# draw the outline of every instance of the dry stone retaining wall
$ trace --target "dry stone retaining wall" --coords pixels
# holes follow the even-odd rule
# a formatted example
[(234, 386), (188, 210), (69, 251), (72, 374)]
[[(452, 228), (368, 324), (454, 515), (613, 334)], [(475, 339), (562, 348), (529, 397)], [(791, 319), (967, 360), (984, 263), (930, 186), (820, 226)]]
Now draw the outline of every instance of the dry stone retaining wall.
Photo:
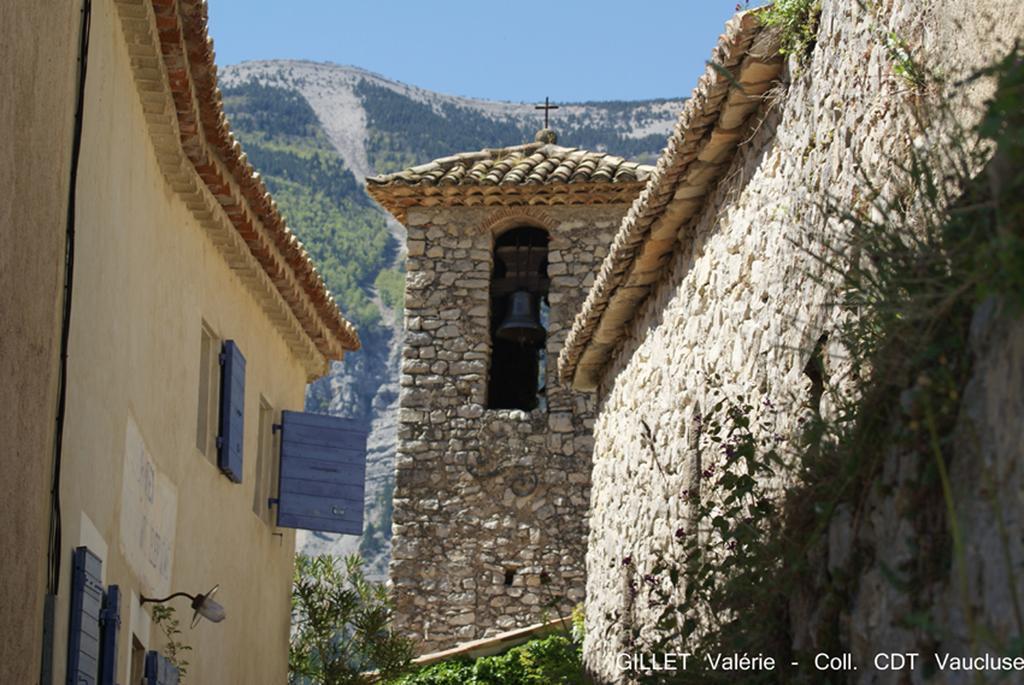
[[(746, 396), (755, 407), (770, 400), (777, 408), (775, 432), (794, 436), (812, 383), (803, 372), (816, 341), (835, 326), (835, 312), (813, 251), (821, 236), (841, 229), (818, 209), (826, 197), (854, 203), (865, 173), (883, 187), (893, 175), (893, 158), (919, 134), (907, 116), (911, 87), (894, 73), (891, 52), (880, 37), (898, 35), (926, 65), (939, 68), (953, 81), (1002, 54), (1024, 30), (1024, 14), (1018, 6), (999, 0), (977, 3), (867, 3), (874, 11), (845, 0), (824, 0), (815, 50), (806, 67), (790, 61), (787, 92), (770, 94), (730, 169), (643, 310), (630, 325), (627, 338), (604, 373), (596, 428), (588, 552), (585, 662), (600, 682), (622, 682), (615, 656), (632, 649), (631, 628), (648, 634), (659, 609), (634, 598), (629, 584), (638, 584), (660, 556), (672, 554), (673, 533), (686, 522), (688, 511), (682, 494), (699, 483), (702, 466), (696, 447), (697, 416), (708, 409), (712, 388)], [(861, 663), (878, 651), (915, 651), (922, 636), (897, 624), (909, 601), (885, 580), (884, 567), (897, 568), (914, 549), (913, 531), (897, 501), (904, 463), (897, 461), (894, 472), (885, 474), (893, 496), (870, 502), (865, 525), (856, 529), (851, 516), (836, 516), (823, 562), (827, 568), (848, 557), (859, 544), (879, 550), (876, 562), (863, 569), (843, 638)], [(957, 496), (968, 502), (983, 502), (983, 481), (1004, 483), (1002, 496), (1015, 507), (1008, 515), (1018, 531), (1023, 513), (1009, 493), (1020, 481), (1021, 331), (991, 314), (978, 324), (974, 343), (982, 356), (967, 398), (977, 425), (997, 428), (1001, 405), (1019, 410), (1001, 436), (972, 447), (972, 457), (960, 461)], [(979, 582), (978, 610), (1002, 630), (1011, 631), (1007, 580), (990, 512), (979, 504), (967, 507), (967, 523), (979, 532), (967, 554), (972, 576)], [(794, 647), (813, 650), (821, 597), (794, 598)], [(963, 627), (962, 604), (946, 587), (926, 589), (932, 606), (949, 606), (950, 625)], [(832, 383), (839, 383), (843, 370), (841, 350), (826, 348), (825, 366)], [(980, 82), (967, 89), (963, 112), (967, 125), (987, 86)], [(849, 682), (890, 682), (868, 668), (850, 676)], [(963, 645), (964, 634), (951, 635), (948, 647)], [(1018, 563), (1024, 555), (1015, 541), (1011, 550)], [(924, 682), (922, 671), (911, 682)]]

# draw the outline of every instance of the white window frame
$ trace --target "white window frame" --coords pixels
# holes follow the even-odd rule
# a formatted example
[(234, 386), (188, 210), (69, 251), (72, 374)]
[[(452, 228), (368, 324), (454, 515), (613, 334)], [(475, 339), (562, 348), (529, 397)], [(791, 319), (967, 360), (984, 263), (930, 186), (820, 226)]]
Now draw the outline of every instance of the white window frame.
[(197, 411), (195, 443), (196, 449), (212, 463), (216, 465), (216, 437), (219, 429), (218, 422), (219, 415), (218, 406), (220, 391), (220, 365), (219, 361), (221, 340), (205, 320), (201, 322), (199, 361), (199, 375), (197, 385)]

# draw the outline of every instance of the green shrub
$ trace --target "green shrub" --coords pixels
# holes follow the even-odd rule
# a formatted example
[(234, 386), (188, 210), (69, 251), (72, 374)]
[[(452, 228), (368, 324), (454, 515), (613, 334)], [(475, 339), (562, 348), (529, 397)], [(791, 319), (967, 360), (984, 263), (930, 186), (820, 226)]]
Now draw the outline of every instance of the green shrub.
[(580, 645), (560, 632), (543, 638), (536, 639), (511, 649), (504, 654), (480, 658), (475, 661), (450, 661), (434, 664), (397, 680), (390, 681), (390, 685), (575, 685), (584, 683)]
[(524, 685), (572, 685), (584, 682), (582, 678), (582, 663), (580, 645), (560, 633), (544, 639), (532, 641), (510, 651), (509, 655), (518, 651), (518, 660), (524, 667)]
[(465, 685), (474, 682), (474, 668), (473, 663), (465, 660), (455, 660), (437, 663), (423, 669), (418, 672), (395, 681), (391, 681), (391, 685)]
[(296, 560), (292, 597), (292, 630), (289, 653), (289, 685), (362, 685), (372, 682), (366, 671), (376, 670), (385, 678), (393, 678), (407, 670), (412, 657), (412, 643), (391, 629), (393, 612), (385, 586), (365, 580), (361, 558), (354, 555), (341, 560), (333, 555), (310, 557), (299, 553)]

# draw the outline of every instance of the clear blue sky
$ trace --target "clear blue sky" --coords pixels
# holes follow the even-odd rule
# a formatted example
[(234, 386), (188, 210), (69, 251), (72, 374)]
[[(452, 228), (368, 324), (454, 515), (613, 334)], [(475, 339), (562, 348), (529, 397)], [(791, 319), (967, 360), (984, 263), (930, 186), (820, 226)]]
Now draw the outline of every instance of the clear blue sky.
[(735, 13), (736, 0), (556, 0), (542, 2), (486, 0), (209, 0), (210, 28), (220, 66), (248, 60), (285, 58), (335, 62), (365, 68), (396, 80), (449, 94), (516, 101), (538, 101), (549, 95), (553, 101), (620, 100), (686, 96), (690, 93), (726, 20)]

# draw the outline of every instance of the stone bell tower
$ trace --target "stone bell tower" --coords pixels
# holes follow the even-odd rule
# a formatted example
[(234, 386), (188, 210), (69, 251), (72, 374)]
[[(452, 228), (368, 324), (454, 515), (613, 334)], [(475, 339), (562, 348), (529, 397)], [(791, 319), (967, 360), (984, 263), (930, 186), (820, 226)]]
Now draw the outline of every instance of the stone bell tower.
[(556, 385), (556, 362), (563, 340), (623, 217), (652, 169), (609, 155), (556, 145), (554, 133), (546, 129), (529, 145), (454, 155), (396, 173), (367, 179), (369, 193), (408, 228), (405, 333), (402, 368), (391, 573), (400, 629), (419, 640), (422, 653), (538, 622), (545, 611), (549, 617), (564, 615), (583, 599), (594, 407), (593, 398)]

